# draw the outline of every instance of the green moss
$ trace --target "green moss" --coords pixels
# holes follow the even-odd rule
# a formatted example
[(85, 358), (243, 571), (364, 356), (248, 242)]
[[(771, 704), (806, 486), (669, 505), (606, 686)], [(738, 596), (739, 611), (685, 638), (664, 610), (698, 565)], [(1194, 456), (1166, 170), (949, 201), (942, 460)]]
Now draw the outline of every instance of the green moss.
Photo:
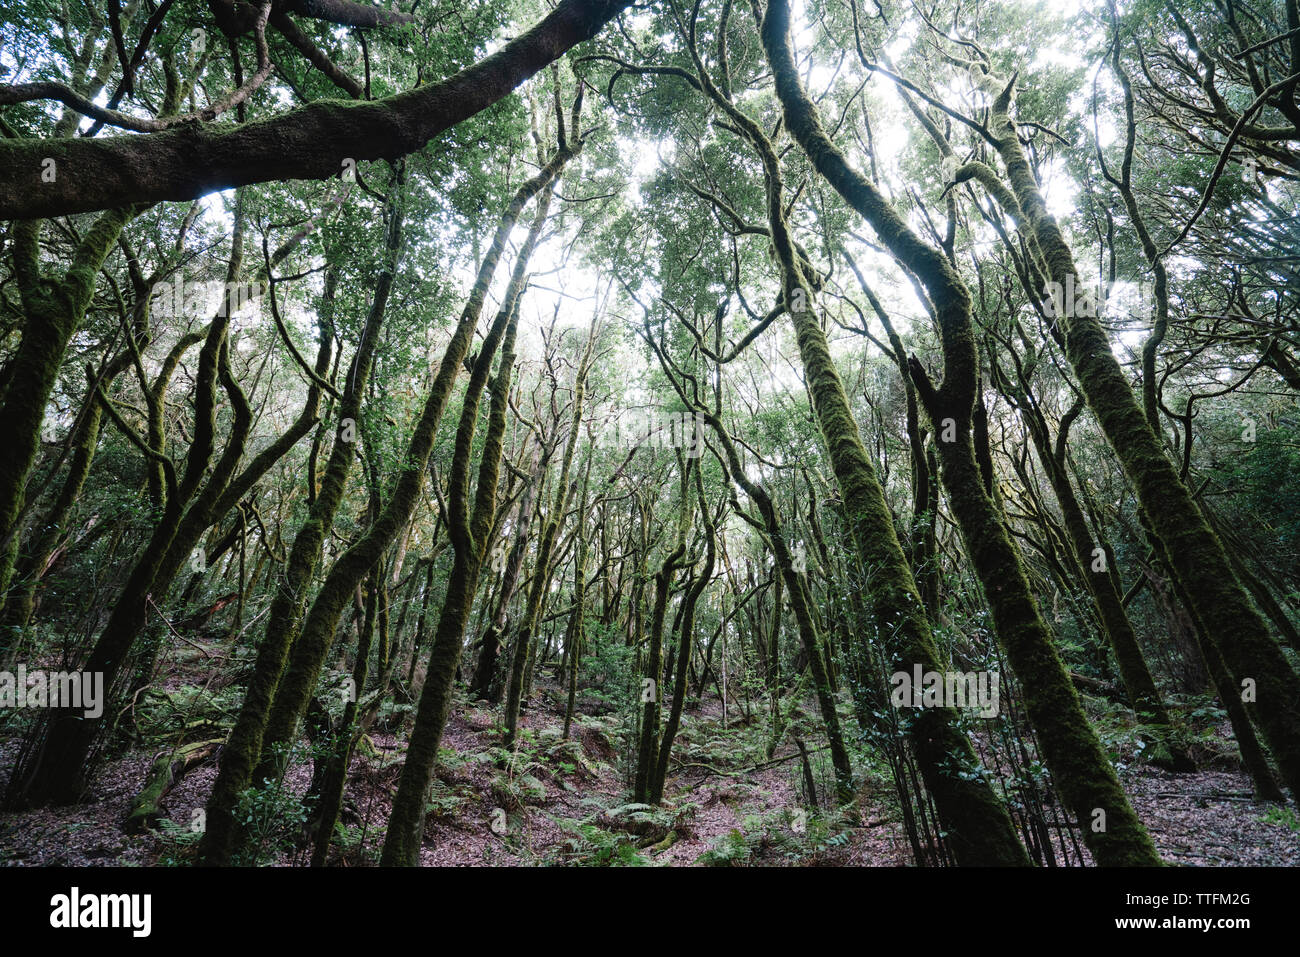
[[(1245, 707), (1259, 724), (1293, 795), (1300, 797), (1300, 702), (1295, 693), (1300, 677), (1287, 660), (1245, 588), (1239, 583), (1225, 550), (1175, 469), (1112, 351), (1106, 332), (1095, 315), (1064, 316), (1066, 351), (1081, 388), (1167, 554), (1172, 569), (1204, 629), (1207, 640), (1218, 649), (1235, 685), (1254, 681), (1256, 696)], [(993, 103), (991, 123), (1008, 179), (1044, 257), (1049, 278), (1063, 287), (1069, 282), (1082, 287), (1071, 249), (1041, 197), (1010, 117), (1010, 88)]]
[[(1032, 596), (1017, 551), (1001, 521), (978, 465), (972, 435), (978, 361), (970, 324), (970, 296), (946, 258), (912, 232), (873, 185), (854, 170), (827, 137), (803, 88), (788, 44), (789, 10), (785, 0), (772, 0), (762, 26), (762, 36), (788, 127), (818, 170), (869, 223), (896, 258), (918, 276), (934, 304), (944, 356), (943, 386), (935, 390), (917, 362), (911, 368), (922, 403), (936, 427), (951, 419), (956, 426), (955, 441), (937, 443), (944, 485), (993, 615), (998, 636), (1026, 693), (1026, 706), (1058, 790), (1081, 824), (1098, 808), (1105, 810), (1109, 826), (1103, 833), (1085, 829), (1084, 835), (1099, 862), (1109, 864), (1160, 863), (1154, 847), (1132, 810), (1084, 714)], [(884, 503), (817, 323), (811, 316), (795, 314), (797, 334), (818, 412), (867, 568), (877, 573), (882, 558), (900, 583), (910, 585), (900, 548), (894, 556), (872, 556), (866, 521), (893, 530)], [(901, 613), (919, 618), (919, 600), (913, 591)], [(917, 637), (930, 638), (921, 618)]]

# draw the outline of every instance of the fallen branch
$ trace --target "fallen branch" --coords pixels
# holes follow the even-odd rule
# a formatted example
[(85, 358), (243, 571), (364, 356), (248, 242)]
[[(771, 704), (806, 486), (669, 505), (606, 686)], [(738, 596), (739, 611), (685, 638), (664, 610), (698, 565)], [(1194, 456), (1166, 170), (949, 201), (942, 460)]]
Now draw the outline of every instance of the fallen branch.
[(213, 755), (226, 739), (222, 737), (180, 746), (156, 758), (147, 777), (145, 786), (133, 801), (128, 815), (123, 824), (123, 829), (128, 833), (138, 833), (147, 828), (156, 826), (162, 816), (161, 801), (188, 771), (202, 763)]

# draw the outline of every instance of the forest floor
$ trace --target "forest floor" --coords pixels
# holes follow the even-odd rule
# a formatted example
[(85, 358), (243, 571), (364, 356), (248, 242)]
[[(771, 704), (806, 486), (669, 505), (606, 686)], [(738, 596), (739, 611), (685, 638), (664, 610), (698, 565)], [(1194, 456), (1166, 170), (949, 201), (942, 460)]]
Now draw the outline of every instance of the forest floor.
[[(764, 713), (730, 714), (724, 729), (720, 699), (707, 697), (683, 717), (665, 801), (660, 809), (630, 803), (625, 741), (617, 730), (627, 723), (606, 700), (579, 698), (584, 713), (576, 716), (570, 741), (562, 738), (563, 698), (553, 681), (540, 675), (532, 707), (524, 714), (515, 751), (501, 749), (498, 710), (459, 698), (445, 732), (430, 803), (421, 859), (422, 865), (830, 865), (909, 866), (913, 860), (890, 778), (878, 768), (863, 774), (856, 804), (846, 811), (818, 812), (805, 805), (802, 763), (789, 734), (769, 757)], [(160, 749), (140, 747), (105, 762), (86, 804), (0, 815), (0, 865), (161, 865), (186, 863), (194, 854), (199, 820), (217, 770), (211, 758), (182, 777), (162, 802), (166, 820), (140, 834), (126, 834), (121, 826)], [(1300, 865), (1300, 823), (1293, 809), (1254, 803), (1247, 776), (1221, 758), (1199, 773), (1173, 775), (1136, 762), (1120, 763), (1120, 778), (1163, 857), (1172, 865)], [(391, 731), (412, 714), (410, 704), (386, 712), (356, 750), (332, 862), (356, 867), (375, 864), (400, 771), (403, 742)], [(256, 807), (257, 863), (304, 864), (302, 799), (311, 779), (312, 761), (305, 752), (297, 756), (280, 788), (261, 791)], [(143, 716), (167, 724), (192, 715), (197, 706), (231, 717), (239, 695), (188, 687), (183, 669), (172, 675), (158, 704), (172, 710)], [(807, 734), (818, 795), (830, 792), (829, 769), (813, 733)], [(20, 742), (13, 728), (0, 731), (0, 774), (13, 766)]]

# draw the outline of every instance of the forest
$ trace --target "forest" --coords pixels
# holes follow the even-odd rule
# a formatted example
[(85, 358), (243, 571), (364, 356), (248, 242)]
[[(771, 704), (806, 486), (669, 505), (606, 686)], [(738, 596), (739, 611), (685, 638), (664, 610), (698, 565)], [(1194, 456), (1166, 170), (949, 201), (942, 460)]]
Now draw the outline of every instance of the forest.
[(1290, 867), (1300, 859), (1300, 0), (0, 0), (0, 866), (429, 867), (447, 866)]

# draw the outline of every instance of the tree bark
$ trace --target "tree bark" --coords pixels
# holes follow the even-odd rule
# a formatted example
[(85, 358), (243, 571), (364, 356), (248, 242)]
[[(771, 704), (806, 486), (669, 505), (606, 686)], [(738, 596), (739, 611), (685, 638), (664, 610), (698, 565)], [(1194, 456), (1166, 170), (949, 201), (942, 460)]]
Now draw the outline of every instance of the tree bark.
[[(269, 119), (236, 126), (191, 124), (156, 133), (62, 140), (0, 139), (0, 219), (25, 219), (104, 209), (130, 203), (187, 200), (240, 185), (297, 179), (324, 179), (341, 174), (344, 160), (393, 160), (420, 149), (438, 135), (492, 105), (577, 44), (595, 37), (607, 23), (630, 5), (630, 0), (563, 0), (549, 15), (498, 51), (445, 80), (375, 101), (321, 100)], [(58, 174), (54, 182), (41, 181), (45, 158), (55, 159)]]

